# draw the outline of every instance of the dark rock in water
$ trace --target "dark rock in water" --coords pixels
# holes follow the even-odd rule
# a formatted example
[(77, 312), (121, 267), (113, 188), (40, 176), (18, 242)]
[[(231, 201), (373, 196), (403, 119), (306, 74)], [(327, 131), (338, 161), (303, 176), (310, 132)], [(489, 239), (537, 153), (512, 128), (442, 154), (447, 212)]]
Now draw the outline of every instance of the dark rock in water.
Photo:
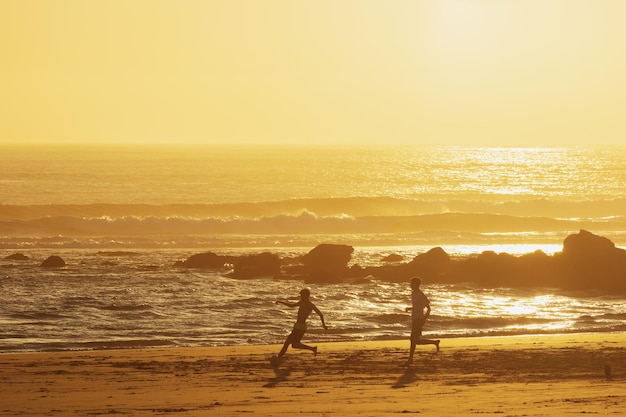
[(320, 244), (304, 255), (301, 259), (301, 266), (290, 269), (305, 277), (305, 281), (311, 283), (333, 283), (342, 282), (350, 272), (347, 266), (352, 256), (354, 249), (352, 246), (337, 244)]
[(182, 262), (176, 262), (175, 266), (191, 268), (205, 268), (218, 269), (223, 268), (229, 259), (225, 257), (220, 256), (212, 252), (208, 252), (206, 253), (194, 254), (184, 261)]
[(448, 271), (451, 263), (450, 256), (440, 247), (435, 247), (427, 252), (416, 256), (408, 265), (408, 271), (411, 275), (420, 276), (427, 279), (436, 277)]
[(578, 234), (570, 235), (564, 240), (562, 253), (555, 256), (563, 279), (562, 286), (574, 289), (582, 289), (595, 288), (609, 290), (626, 291), (626, 250), (615, 247), (614, 243), (607, 238), (595, 235), (585, 230), (581, 230)]
[(124, 251), (99, 251), (97, 255), (108, 256), (116, 257), (121, 256), (135, 256), (139, 254), (138, 252)]
[(319, 270), (326, 271), (341, 271), (347, 268), (347, 265), (351, 258), (354, 249), (352, 246), (336, 244), (320, 244), (303, 256), (302, 260), (305, 270), (310, 272)]
[(21, 253), (16, 253), (5, 257), (4, 259), (9, 260), (18, 260), (20, 261), (25, 260), (29, 260), (29, 257)]
[(382, 262), (387, 263), (394, 263), (401, 262), (405, 259), (404, 258), (402, 255), (396, 254), (391, 254), (387, 256), (386, 256), (381, 259)]
[(562, 252), (564, 256), (575, 258), (581, 258), (591, 259), (599, 255), (602, 256), (613, 252), (616, 248), (613, 242), (607, 238), (599, 236), (585, 230), (581, 230), (578, 234), (569, 235), (563, 242), (563, 248)]
[(305, 283), (310, 284), (308, 283), (323, 284), (328, 284), (341, 282), (341, 278), (334, 273), (329, 271), (315, 270), (308, 274), (308, 276), (305, 276)]
[(508, 286), (519, 286), (517, 263), (519, 258), (507, 253), (497, 253), (493, 251), (484, 251), (476, 257), (472, 257), (460, 262), (456, 265), (454, 273), (459, 277), (464, 277), (468, 281), (475, 282), (487, 287)]
[(281, 261), (278, 255), (267, 252), (254, 255), (243, 256), (237, 259), (234, 263), (234, 268), (231, 276), (235, 278), (248, 278), (265, 277), (269, 276), (276, 277), (281, 273)]
[(64, 260), (60, 257), (56, 255), (51, 255), (53, 256), (50, 256), (41, 263), (41, 267), (64, 267), (66, 264)]
[(577, 234), (568, 236), (563, 242), (563, 251), (550, 256), (540, 250), (519, 256), (489, 251), (476, 255), (452, 258), (441, 248), (437, 247), (416, 256), (409, 262), (403, 262), (396, 257), (388, 258), (397, 262), (387, 262), (379, 266), (361, 267), (357, 265), (348, 266), (354, 250), (352, 246), (336, 244), (320, 244), (301, 257), (282, 261), (276, 254), (267, 253), (237, 257), (225, 257), (210, 253), (193, 255), (187, 261), (176, 264), (180, 266), (202, 268), (221, 268), (226, 264), (234, 264), (231, 276), (235, 278), (249, 278), (266, 277), (300, 279), (308, 283), (334, 283), (345, 282), (358, 283), (373, 279), (379, 279), (394, 282), (407, 282), (413, 276), (420, 276), (428, 283), (456, 284), (461, 283), (471, 283), (484, 287), (550, 287), (568, 290), (582, 290), (591, 289), (615, 293), (626, 293), (626, 250), (617, 248), (609, 239), (582, 230)]
[[(528, 287), (540, 287), (551, 286), (550, 282), (555, 282), (558, 275), (553, 257), (549, 256), (541, 250), (537, 250), (533, 252), (521, 255), (517, 260), (515, 267), (516, 274), (512, 275), (516, 277), (517, 285)], [(546, 278), (551, 276), (551, 279)]]
[(453, 259), (441, 248), (434, 248), (423, 254), (417, 255), (410, 263), (389, 264), (349, 271), (356, 277), (371, 275), (376, 278), (397, 282), (408, 282), (411, 276), (419, 276), (425, 279), (426, 283), (471, 283), (485, 287), (550, 287), (568, 290), (586, 290), (590, 289), (614, 293), (626, 293), (626, 250), (618, 248), (608, 239), (581, 229), (580, 233), (568, 236), (563, 242), (563, 251), (550, 256), (540, 250), (520, 256), (486, 250), (482, 254)]
[(369, 283), (375, 278), (370, 275), (362, 275), (362, 269), (358, 265), (353, 267), (345, 274), (339, 275), (333, 272), (329, 271), (316, 270), (304, 276), (304, 282), (307, 284), (313, 283), (314, 284), (335, 284), (339, 283), (356, 284), (364, 284)]

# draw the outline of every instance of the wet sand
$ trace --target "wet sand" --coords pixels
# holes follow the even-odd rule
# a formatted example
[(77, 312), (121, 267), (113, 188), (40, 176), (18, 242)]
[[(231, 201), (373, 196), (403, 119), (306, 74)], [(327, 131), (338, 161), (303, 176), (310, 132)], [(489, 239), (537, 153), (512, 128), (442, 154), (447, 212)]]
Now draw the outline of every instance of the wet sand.
[(443, 416), (501, 415), (506, 416), (569, 416), (573, 414), (622, 415), (626, 409), (626, 333), (507, 337), (465, 338), (443, 339), (438, 354), (433, 346), (418, 346), (413, 364), (407, 365), (408, 340), (396, 341), (319, 344), (319, 355), (290, 349), (280, 365), (272, 368), (268, 360), (281, 346), (252, 346), (193, 348), (139, 349), (38, 353), (0, 353), (0, 415), (7, 416), (236, 416), (256, 415), (261, 416), (396, 416), (401, 414)]

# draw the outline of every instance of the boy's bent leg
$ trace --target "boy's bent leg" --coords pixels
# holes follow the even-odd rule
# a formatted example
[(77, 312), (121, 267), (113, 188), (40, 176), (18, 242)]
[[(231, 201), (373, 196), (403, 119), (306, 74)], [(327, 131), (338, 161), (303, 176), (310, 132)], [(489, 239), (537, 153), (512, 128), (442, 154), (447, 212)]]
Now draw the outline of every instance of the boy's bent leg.
[(293, 336), (293, 332), (289, 334), (286, 339), (281, 350), (277, 356), (280, 358), (281, 357), (285, 354), (287, 350), (289, 345), (292, 344)]
[(310, 349), (310, 347), (302, 343), (301, 340), (305, 333), (305, 331), (301, 330), (294, 330), (293, 332), (293, 336), (291, 344), (293, 348), (298, 349)]
[(298, 349), (303, 349), (310, 350), (314, 352), (315, 352), (317, 348), (312, 346), (306, 345), (302, 343), (297, 343), (299, 344), (292, 344), (292, 347)]
[(305, 333), (305, 331), (298, 330), (294, 330), (293, 332), (293, 336), (291, 344), (292, 347), (296, 349), (305, 349), (313, 351), (315, 354), (317, 348), (302, 343), (301, 340)]
[(441, 350), (439, 348), (440, 340), (425, 339), (421, 339), (421, 337), (417, 342), (416, 344), (423, 345), (427, 345), (431, 344), (435, 346), (436, 346), (437, 351)]
[(292, 346), (293, 348), (298, 349), (304, 349), (309, 350), (317, 354), (317, 347), (313, 347), (300, 342), (296, 343), (293, 343)]

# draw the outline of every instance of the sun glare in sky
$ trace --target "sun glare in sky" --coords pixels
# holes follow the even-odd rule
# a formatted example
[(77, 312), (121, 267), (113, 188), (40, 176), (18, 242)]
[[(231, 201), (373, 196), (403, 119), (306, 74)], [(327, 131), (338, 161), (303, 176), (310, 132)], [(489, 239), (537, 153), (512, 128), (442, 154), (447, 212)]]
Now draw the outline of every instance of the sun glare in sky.
[(623, 144), (626, 127), (626, 25), (626, 2), (619, 0), (459, 0), (391, 1), (373, 0), (269, 1), (215, 0), (209, 1), (137, 0), (83, 1), (5, 0), (0, 3), (0, 90), (0, 143), (222, 143), (467, 144), (509, 146), (600, 144)]

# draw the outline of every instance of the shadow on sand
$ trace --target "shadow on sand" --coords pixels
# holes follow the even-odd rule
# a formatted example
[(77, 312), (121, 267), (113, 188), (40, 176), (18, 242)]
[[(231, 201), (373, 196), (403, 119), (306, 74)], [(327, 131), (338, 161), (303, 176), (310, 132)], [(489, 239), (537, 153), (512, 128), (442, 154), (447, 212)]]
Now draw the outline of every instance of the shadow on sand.
[(414, 383), (418, 378), (416, 374), (416, 369), (409, 365), (405, 371), (391, 387), (394, 388), (403, 388)]
[(285, 369), (281, 369), (277, 366), (273, 368), (276, 375), (268, 381), (263, 387), (268, 388), (272, 388), (276, 386), (280, 383), (286, 381), (292, 371), (292, 366)]

